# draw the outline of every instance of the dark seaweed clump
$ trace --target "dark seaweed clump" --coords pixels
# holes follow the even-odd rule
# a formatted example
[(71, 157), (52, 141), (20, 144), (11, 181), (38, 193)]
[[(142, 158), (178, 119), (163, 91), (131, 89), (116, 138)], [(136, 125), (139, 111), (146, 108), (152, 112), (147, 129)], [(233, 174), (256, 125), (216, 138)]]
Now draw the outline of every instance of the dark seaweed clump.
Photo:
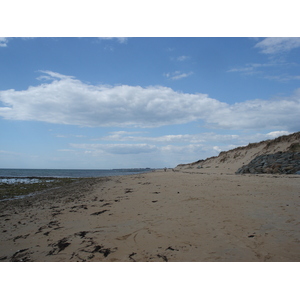
[(44, 190), (52, 188), (60, 187), (68, 184), (74, 181), (74, 178), (51, 178), (41, 177), (43, 178), (39, 178), (38, 182), (28, 183), (17, 182), (15, 183), (10, 183), (0, 182), (0, 200), (10, 199), (35, 193)]

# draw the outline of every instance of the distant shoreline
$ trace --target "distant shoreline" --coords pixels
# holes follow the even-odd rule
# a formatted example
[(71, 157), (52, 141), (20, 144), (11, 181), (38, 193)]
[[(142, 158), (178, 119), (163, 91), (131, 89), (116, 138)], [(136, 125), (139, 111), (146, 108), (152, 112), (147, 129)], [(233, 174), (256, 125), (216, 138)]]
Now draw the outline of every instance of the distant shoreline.
[(154, 171), (156, 169), (144, 168), (118, 169), (12, 169), (14, 168), (5, 169), (1, 168), (0, 171), (0, 178), (6, 178), (10, 177), (12, 178), (25, 177), (29, 178), (33, 177), (38, 178), (42, 177), (65, 178), (79, 178), (98, 177), (115, 176), (131, 174), (136, 174)]

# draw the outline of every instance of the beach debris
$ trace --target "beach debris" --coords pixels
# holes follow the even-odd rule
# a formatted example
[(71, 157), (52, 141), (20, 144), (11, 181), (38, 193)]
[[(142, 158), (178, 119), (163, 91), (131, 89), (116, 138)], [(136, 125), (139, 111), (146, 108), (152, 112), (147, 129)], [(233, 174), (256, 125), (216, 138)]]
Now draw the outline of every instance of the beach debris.
[(59, 224), (59, 222), (57, 221), (51, 221), (48, 223), (48, 227), (51, 228), (53, 227), (51, 226), (58, 226)]
[[(37, 232), (35, 232), (35, 234), (43, 232), (41, 231), (47, 228), (53, 228), (53, 230), (57, 230), (61, 228), (64, 228), (59, 226), (61, 224), (57, 221), (50, 221), (48, 224), (40, 227), (39, 228)], [(52, 231), (48, 231), (48, 234), (47, 232), (42, 234), (47, 235)], [(54, 227), (55, 226), (57, 227)]]
[(19, 235), (14, 238), (13, 239), (14, 242), (18, 239), (22, 238), (25, 239), (30, 235), (28, 234), (26, 235)]
[(56, 217), (54, 216), (62, 214), (61, 211), (62, 210), (56, 210), (52, 213), (52, 217)]
[(26, 249), (22, 249), (15, 252), (11, 258), (11, 260), (9, 261), (16, 262), (21, 262), (30, 261), (28, 257), (26, 256), (29, 254), (25, 252), (30, 249), (28, 248), (24, 248)]
[(168, 262), (168, 258), (164, 255), (157, 254), (158, 257), (161, 258), (166, 262)]
[(74, 254), (73, 252), (71, 259), (75, 256), (79, 259), (80, 259), (81, 262), (86, 262), (86, 259), (85, 259), (81, 257), (80, 257), (78, 253)]
[(59, 206), (51, 206), (50, 209), (55, 209), (59, 208)]
[(108, 210), (104, 210), (90, 214), (93, 215), (99, 215), (107, 211), (110, 211)]
[(126, 188), (125, 191), (125, 193), (132, 193), (134, 191), (132, 189), (128, 188)]
[(79, 235), (82, 239), (83, 238), (85, 237), (88, 232), (89, 234), (89, 231), (81, 231), (77, 233), (75, 233), (75, 235)]
[(91, 253), (94, 253), (98, 252), (103, 254), (104, 256), (105, 257), (106, 257), (111, 253), (111, 249), (109, 248), (104, 248), (103, 246), (97, 245), (96, 245), (94, 249)]
[(132, 257), (138, 253), (133, 252), (129, 255), (129, 259), (133, 260), (135, 262), (137, 261)]
[(30, 248), (25, 248), (27, 249), (22, 249), (15, 252), (15, 254), (11, 257), (14, 257), (18, 254), (28, 250)]
[(103, 253), (104, 257), (107, 257), (111, 252), (112, 251), (108, 248), (106, 249), (101, 250), (98, 252)]
[(59, 252), (63, 250), (71, 244), (72, 243), (68, 243), (67, 240), (67, 238), (62, 238), (64, 239), (59, 240), (57, 244), (57, 246), (59, 249), (58, 253)]
[(94, 250), (91, 252), (93, 253), (97, 252), (103, 247), (98, 245), (96, 246), (95, 246)]
[(76, 209), (74, 208), (78, 209), (82, 208), (83, 209), (87, 209), (87, 205), (74, 205), (76, 206), (72, 206), (71, 209)]
[(56, 243), (52, 244), (53, 249), (50, 251), (49, 252), (46, 256), (51, 255), (57, 254), (62, 251), (70, 245), (72, 243), (67, 242), (68, 239), (66, 238), (64, 238), (60, 240)]
[(175, 249), (170, 246), (167, 248), (165, 249), (167, 250), (176, 251), (180, 251), (176, 249)]

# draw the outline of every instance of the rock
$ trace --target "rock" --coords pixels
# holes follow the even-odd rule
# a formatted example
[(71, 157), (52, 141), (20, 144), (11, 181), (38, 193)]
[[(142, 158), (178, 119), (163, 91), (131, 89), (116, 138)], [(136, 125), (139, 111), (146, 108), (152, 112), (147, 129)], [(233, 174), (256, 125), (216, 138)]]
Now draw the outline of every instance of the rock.
[(93, 215), (99, 215), (109, 210), (104, 210), (90, 214)]
[(255, 174), (268, 173), (272, 174), (276, 173), (283, 174), (300, 174), (300, 152), (278, 152), (274, 154), (270, 154), (262, 155), (256, 157), (247, 165), (245, 165), (237, 170), (235, 174), (243, 174), (248, 173)]

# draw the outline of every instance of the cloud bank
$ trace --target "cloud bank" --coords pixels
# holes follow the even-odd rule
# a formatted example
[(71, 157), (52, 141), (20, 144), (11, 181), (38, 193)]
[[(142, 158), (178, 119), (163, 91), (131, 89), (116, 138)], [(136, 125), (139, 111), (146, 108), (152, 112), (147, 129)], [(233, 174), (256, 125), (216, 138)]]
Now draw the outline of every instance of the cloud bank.
[(154, 152), (158, 149), (155, 145), (143, 144), (71, 144), (70, 146), (74, 148), (83, 149), (84, 149), (91, 152), (104, 153), (104, 152), (112, 154), (134, 154), (149, 153)]
[[(145, 162), (150, 166), (161, 167), (162, 165), (175, 166), (180, 163), (187, 163), (219, 154), (220, 151), (225, 151), (240, 146), (244, 146), (251, 142), (255, 142), (272, 138), (291, 133), (286, 131), (275, 131), (264, 134), (260, 133), (253, 134), (233, 135), (222, 135), (211, 132), (197, 134), (175, 135), (167, 135), (155, 137), (148, 137), (143, 135), (147, 132), (135, 131), (117, 131), (98, 139), (101, 143), (69, 143), (70, 149), (61, 149), (57, 151), (68, 151), (68, 158), (73, 157), (74, 161), (79, 158), (92, 158), (93, 161), (104, 159), (114, 163), (114, 167), (119, 167), (131, 161), (127, 166), (136, 167), (145, 166)], [(102, 141), (108, 141), (112, 143), (106, 144)]]
[(260, 48), (262, 53), (269, 54), (275, 54), (285, 52), (287, 52), (295, 48), (296, 48), (300, 47), (300, 38), (298, 37), (269, 37), (264, 39), (255, 45), (255, 48)]
[(84, 83), (74, 77), (64, 75), (49, 71), (42, 71), (43, 75), (39, 79), (48, 81), (36, 86), (30, 86), (27, 90), (17, 91), (13, 89), (0, 91), (0, 116), (9, 120), (16, 120), (39, 121), (51, 123), (85, 126), (124, 126), (147, 127), (157, 127), (165, 125), (180, 124), (200, 120), (204, 121), (208, 127), (231, 129), (260, 129), (299, 130), (300, 100), (300, 88), (292, 96), (275, 100), (263, 100), (259, 99), (242, 102), (231, 105), (212, 98), (205, 94), (191, 94), (174, 91), (170, 88), (161, 86), (152, 86), (146, 87), (122, 85), (118, 86), (98, 85), (92, 85)]

